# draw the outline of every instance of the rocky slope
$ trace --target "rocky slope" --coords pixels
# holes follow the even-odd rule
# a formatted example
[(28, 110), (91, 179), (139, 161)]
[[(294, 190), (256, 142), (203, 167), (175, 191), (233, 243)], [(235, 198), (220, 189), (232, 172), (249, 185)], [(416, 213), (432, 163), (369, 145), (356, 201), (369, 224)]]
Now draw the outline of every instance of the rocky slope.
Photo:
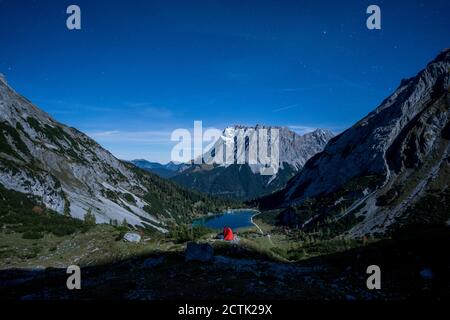
[[(336, 223), (347, 220), (348, 233), (355, 236), (369, 233), (384, 232), (398, 222), (406, 223), (410, 219), (432, 221), (449, 219), (448, 214), (440, 213), (442, 211), (450, 212), (449, 184), (450, 178), (450, 111), (450, 48), (442, 52), (420, 72), (414, 77), (402, 81), (398, 89), (386, 99), (376, 109), (343, 133), (331, 140), (322, 152), (310, 159), (299, 174), (291, 180), (285, 189), (258, 202), (264, 208), (290, 207), (281, 218), (286, 222), (304, 226), (322, 224), (326, 218)], [(430, 206), (433, 202), (441, 205), (432, 210)]]
[(213, 211), (222, 204), (203, 196), (189, 192), (173, 184), (151, 174), (146, 173), (133, 165), (119, 160), (86, 135), (73, 128), (60, 124), (25, 98), (15, 92), (1, 76), (0, 81), (0, 184), (9, 189), (38, 196), (47, 207), (61, 213), (82, 219), (89, 209), (95, 214), (98, 223), (119, 222), (126, 220), (127, 224), (153, 227), (162, 232), (166, 231), (167, 222), (174, 222), (182, 220), (191, 215)]
[[(173, 177), (173, 181), (192, 189), (218, 196), (242, 200), (246, 200), (270, 193), (284, 187), (289, 179), (303, 167), (307, 160), (322, 149), (333, 135), (330, 131), (319, 129), (301, 136), (285, 127), (274, 127), (258, 125), (254, 127), (238, 126), (226, 128), (223, 135), (203, 157), (205, 163), (216, 150), (224, 150), (228, 132), (241, 129), (248, 136), (250, 141), (259, 129), (279, 129), (279, 171), (274, 175), (264, 175), (260, 174), (261, 164), (249, 164), (248, 157), (249, 146), (247, 141), (244, 148), (234, 148), (233, 155), (233, 164), (212, 164), (194, 165)], [(245, 164), (238, 164), (237, 160), (241, 156), (245, 160)]]

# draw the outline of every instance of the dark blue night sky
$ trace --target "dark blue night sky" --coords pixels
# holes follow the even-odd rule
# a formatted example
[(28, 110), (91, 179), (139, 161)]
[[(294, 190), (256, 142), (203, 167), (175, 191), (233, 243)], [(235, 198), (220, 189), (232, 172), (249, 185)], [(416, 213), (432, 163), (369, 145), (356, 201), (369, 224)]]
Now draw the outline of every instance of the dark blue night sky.
[[(204, 125), (219, 128), (234, 124), (261, 124), (285, 125), (302, 132), (318, 127), (329, 128), (336, 132), (343, 130), (368, 113), (399, 85), (401, 79), (414, 75), (444, 48), (450, 46), (450, 1), (300, 1), (185, 0), (181, 1), (93, 1), (41, 1), (0, 0), (0, 70), (15, 89), (60, 121), (88, 133), (119, 157), (126, 159), (143, 158), (159, 161), (168, 161), (170, 156), (170, 132), (177, 127), (192, 128), (194, 120), (203, 120)], [(82, 13), (82, 31), (69, 31), (66, 27), (66, 7), (71, 4), (80, 5)], [(382, 16), (382, 30), (366, 29), (366, 7), (371, 4), (380, 5)]]

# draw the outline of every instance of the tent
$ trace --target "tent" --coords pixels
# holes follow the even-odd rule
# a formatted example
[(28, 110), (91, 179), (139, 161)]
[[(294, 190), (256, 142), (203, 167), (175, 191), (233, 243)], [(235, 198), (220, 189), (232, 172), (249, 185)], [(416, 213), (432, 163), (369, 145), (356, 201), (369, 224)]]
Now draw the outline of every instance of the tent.
[(225, 227), (223, 231), (223, 239), (227, 241), (230, 241), (234, 240), (234, 237), (232, 229), (228, 227)]

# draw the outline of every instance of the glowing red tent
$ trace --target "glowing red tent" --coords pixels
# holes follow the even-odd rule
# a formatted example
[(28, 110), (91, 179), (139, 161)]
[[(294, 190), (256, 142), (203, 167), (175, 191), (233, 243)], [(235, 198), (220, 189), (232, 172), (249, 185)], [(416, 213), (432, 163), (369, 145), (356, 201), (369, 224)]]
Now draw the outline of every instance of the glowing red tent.
[(232, 229), (228, 227), (225, 227), (223, 231), (224, 240), (229, 241), (235, 240), (234, 239), (234, 237)]

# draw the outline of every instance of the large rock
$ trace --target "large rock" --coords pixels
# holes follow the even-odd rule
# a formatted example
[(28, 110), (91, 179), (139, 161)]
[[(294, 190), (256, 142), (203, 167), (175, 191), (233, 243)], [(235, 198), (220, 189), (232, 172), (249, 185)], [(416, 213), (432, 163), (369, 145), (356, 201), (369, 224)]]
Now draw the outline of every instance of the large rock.
[(209, 262), (213, 260), (214, 258), (214, 251), (213, 247), (209, 244), (200, 244), (193, 242), (189, 242), (187, 245), (185, 252), (185, 260), (188, 261), (194, 261)]
[(125, 234), (123, 239), (126, 241), (131, 242), (140, 242), (141, 240), (141, 236), (139, 234), (135, 233), (133, 233), (129, 232)]

